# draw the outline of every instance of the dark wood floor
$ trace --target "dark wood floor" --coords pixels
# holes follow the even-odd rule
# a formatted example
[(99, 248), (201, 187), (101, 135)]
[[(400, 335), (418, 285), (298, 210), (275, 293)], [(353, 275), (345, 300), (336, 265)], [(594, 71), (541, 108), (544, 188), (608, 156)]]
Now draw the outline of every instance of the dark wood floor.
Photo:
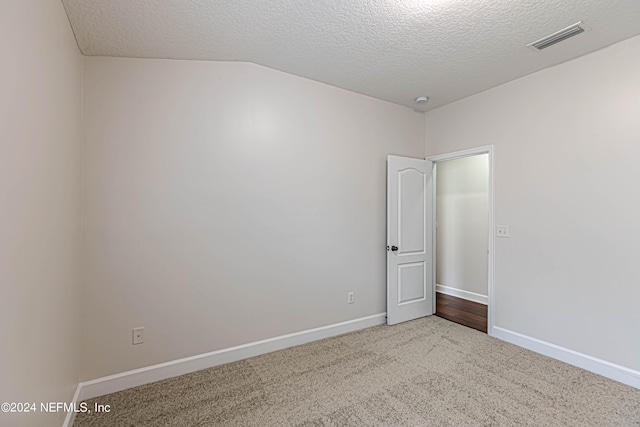
[(487, 306), (482, 304), (455, 297), (437, 292), (436, 295), (436, 315), (443, 318), (478, 330), (487, 333)]

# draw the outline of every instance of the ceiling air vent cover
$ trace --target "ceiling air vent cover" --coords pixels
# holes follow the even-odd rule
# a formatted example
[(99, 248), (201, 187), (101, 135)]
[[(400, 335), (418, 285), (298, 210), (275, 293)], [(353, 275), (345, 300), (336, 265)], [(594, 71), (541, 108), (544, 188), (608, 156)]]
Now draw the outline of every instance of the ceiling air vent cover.
[(533, 48), (537, 50), (541, 50), (563, 41), (586, 31), (586, 29), (581, 21), (570, 26), (529, 44), (526, 46)]

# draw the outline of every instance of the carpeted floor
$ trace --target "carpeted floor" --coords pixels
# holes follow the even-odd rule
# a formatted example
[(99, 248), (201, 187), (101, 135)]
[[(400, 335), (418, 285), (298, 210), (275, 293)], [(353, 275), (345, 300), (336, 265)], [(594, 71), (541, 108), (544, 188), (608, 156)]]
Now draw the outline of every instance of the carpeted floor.
[(640, 426), (640, 390), (624, 385), (490, 337), (478, 331), (433, 316), (390, 327), (379, 326), (158, 382), (89, 400), (90, 408), (94, 402), (111, 405), (111, 413), (77, 415), (74, 427), (132, 426), (139, 427), (181, 426), (489, 426)]

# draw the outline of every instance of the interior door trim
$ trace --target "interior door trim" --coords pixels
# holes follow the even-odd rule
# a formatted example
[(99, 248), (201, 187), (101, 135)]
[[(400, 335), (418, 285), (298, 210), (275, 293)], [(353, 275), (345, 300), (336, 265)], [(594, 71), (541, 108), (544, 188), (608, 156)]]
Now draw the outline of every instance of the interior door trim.
[[(487, 326), (487, 332), (489, 336), (494, 336), (495, 316), (495, 294), (494, 290), (495, 270), (495, 212), (494, 189), (494, 145), (489, 145), (431, 156), (426, 159), (435, 163), (467, 157), (482, 154), (488, 154), (489, 168), (488, 203), (488, 281), (488, 303)], [(435, 205), (437, 174), (437, 167), (432, 182), (434, 191), (432, 193), (432, 206), (435, 210)], [(434, 229), (434, 234), (433, 243), (434, 247), (432, 252), (433, 256), (433, 265), (436, 266), (436, 253), (435, 249), (436, 241), (436, 234)], [(435, 303), (435, 294), (434, 296), (434, 305)]]

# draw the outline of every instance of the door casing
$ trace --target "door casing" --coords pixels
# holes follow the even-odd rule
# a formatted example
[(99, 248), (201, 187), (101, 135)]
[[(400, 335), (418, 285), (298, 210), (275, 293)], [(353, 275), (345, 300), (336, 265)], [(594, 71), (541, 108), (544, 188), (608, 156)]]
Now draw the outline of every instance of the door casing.
[[(494, 179), (494, 145), (489, 145), (427, 157), (427, 160), (434, 162), (436, 166), (432, 182), (433, 189), (432, 194), (432, 206), (435, 211), (436, 204), (437, 163), (481, 154), (488, 154), (489, 170), (488, 198), (488, 269), (487, 286), (488, 296), (487, 332), (489, 336), (494, 336), (495, 316), (495, 300), (494, 289), (495, 267), (495, 248)], [(434, 228), (433, 233), (433, 265), (436, 266), (436, 233)], [(434, 286), (434, 296), (433, 300), (435, 305), (435, 285)], [(433, 272), (435, 284), (435, 267)]]

